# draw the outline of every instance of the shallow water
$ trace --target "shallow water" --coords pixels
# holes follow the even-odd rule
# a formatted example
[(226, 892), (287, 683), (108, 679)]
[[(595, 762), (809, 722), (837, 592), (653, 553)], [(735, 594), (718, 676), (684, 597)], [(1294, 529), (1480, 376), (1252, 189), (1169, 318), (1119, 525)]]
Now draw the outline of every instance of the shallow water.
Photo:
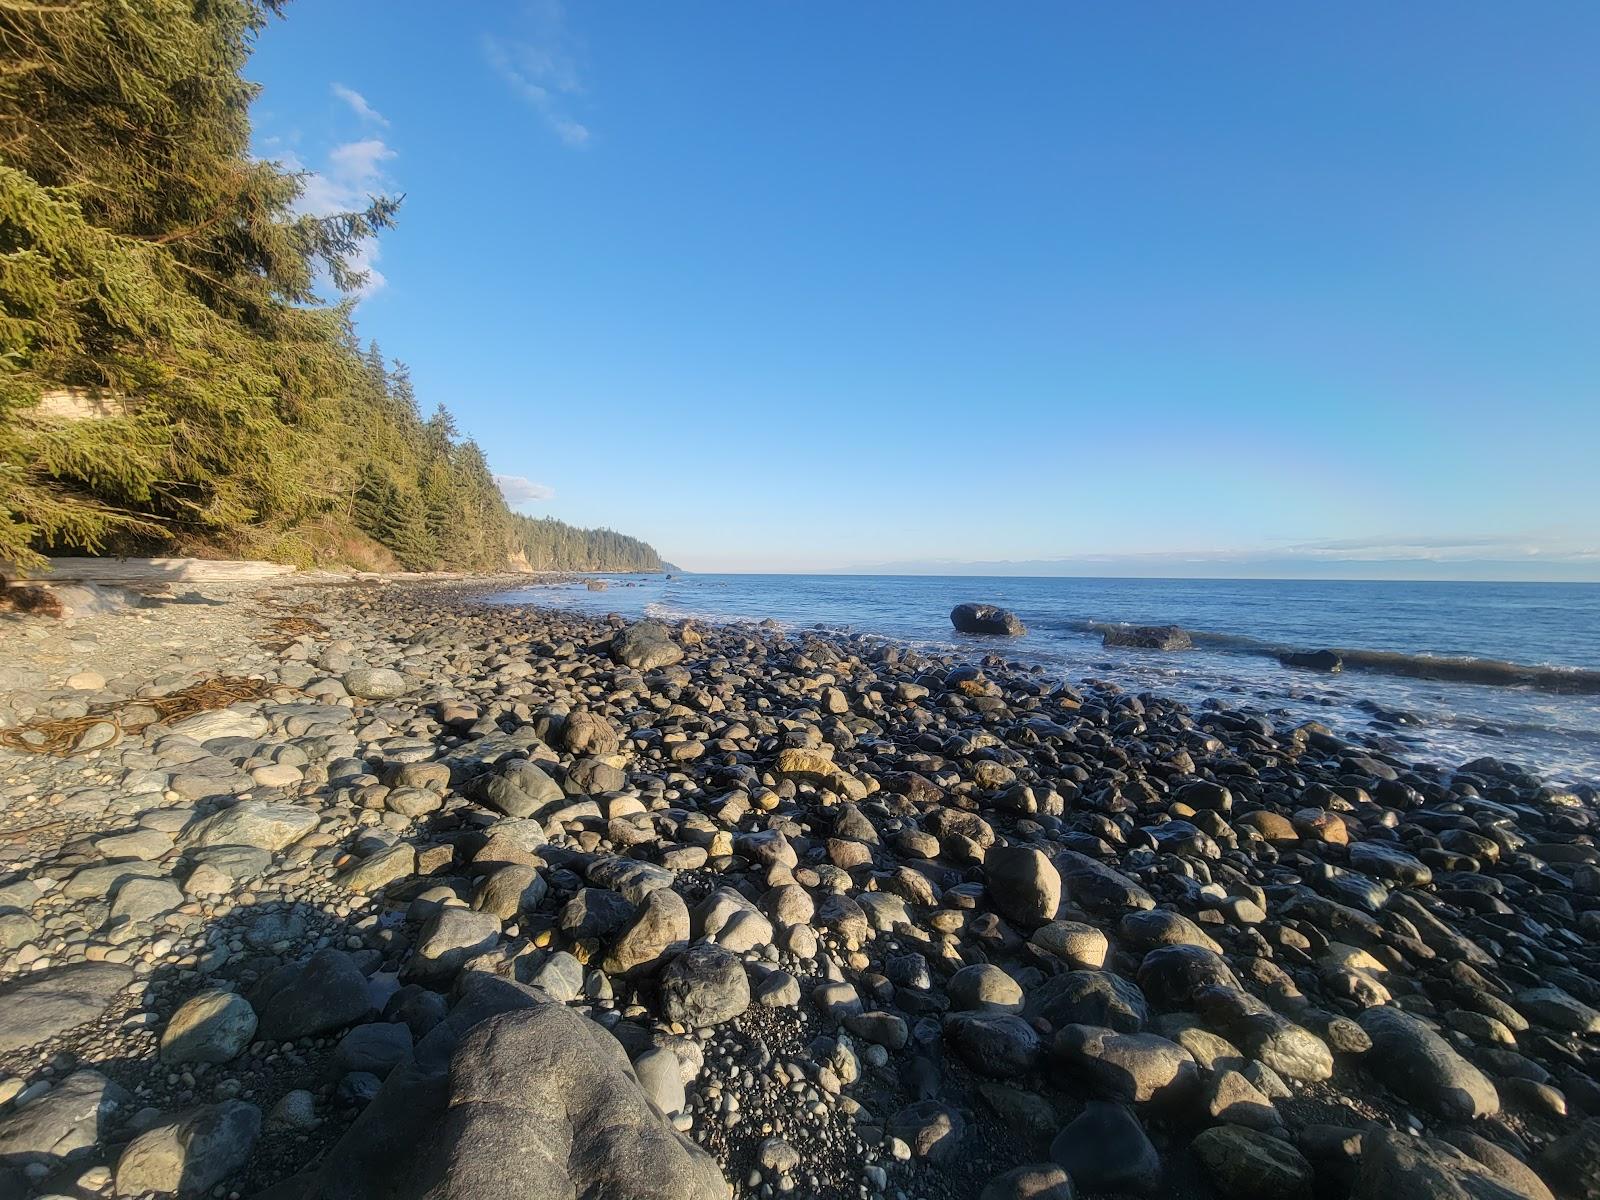
[[(773, 619), (788, 627), (863, 632), (972, 655), (991, 652), (1042, 666), (1062, 680), (1108, 679), (1130, 689), (1158, 691), (1194, 704), (1211, 696), (1293, 720), (1315, 718), (1348, 735), (1377, 736), (1394, 752), (1449, 767), (1486, 754), (1511, 761), (1567, 784), (1600, 784), (1600, 780), (1600, 584), (1411, 583), (1407, 582), (749, 575), (613, 576), (606, 591), (590, 592), (583, 583), (521, 588), (497, 599), (569, 607), (588, 612), (726, 621)], [(1574, 675), (1509, 687), (1412, 676), (1439, 657), (1568, 669)], [(1098, 623), (1178, 624), (1196, 636), (1196, 649), (1170, 652), (1102, 648)], [(1013, 610), (1030, 626), (1028, 636), (1013, 640), (958, 635), (949, 627), (949, 610), (962, 601), (993, 602)], [(1332, 677), (1288, 668), (1276, 662), (1279, 648), (1386, 652), (1398, 657)]]

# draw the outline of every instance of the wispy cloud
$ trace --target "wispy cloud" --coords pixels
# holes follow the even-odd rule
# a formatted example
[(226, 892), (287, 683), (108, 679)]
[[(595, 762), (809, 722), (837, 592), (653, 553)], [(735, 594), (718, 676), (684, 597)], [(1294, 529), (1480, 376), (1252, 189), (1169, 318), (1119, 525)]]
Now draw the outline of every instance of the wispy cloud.
[(509, 506), (516, 509), (552, 499), (555, 494), (555, 490), (547, 485), (535, 482), (523, 476), (496, 474), (494, 479)]
[(331, 86), (332, 94), (345, 103), (362, 119), (382, 127), (387, 127), (389, 123), (388, 119), (375, 109), (361, 93), (341, 83), (335, 82)]
[[(310, 168), (292, 155), (282, 156), (285, 165), (303, 172), (301, 194), (296, 204), (296, 211), (316, 216), (323, 216), (365, 208), (372, 194), (385, 190), (388, 184), (383, 165), (396, 157), (396, 152), (380, 138), (368, 138), (336, 145), (327, 153), (325, 163), (320, 170)], [(367, 275), (359, 294), (364, 299), (386, 286), (385, 276), (375, 267), (380, 255), (376, 239), (365, 240), (352, 257), (351, 267)]]
[(490, 66), (536, 111), (550, 130), (566, 145), (579, 148), (589, 140), (591, 130), (572, 115), (572, 108), (583, 91), (577, 63), (575, 42), (567, 28), (561, 0), (531, 0), (523, 6), (518, 37), (485, 36), (482, 49)]

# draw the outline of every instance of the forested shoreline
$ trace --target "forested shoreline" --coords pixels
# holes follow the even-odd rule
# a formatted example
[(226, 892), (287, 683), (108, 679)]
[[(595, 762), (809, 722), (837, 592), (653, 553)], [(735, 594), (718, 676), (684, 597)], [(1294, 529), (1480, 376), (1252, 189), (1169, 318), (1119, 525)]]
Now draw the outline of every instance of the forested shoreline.
[[(512, 564), (541, 569), (660, 569), (653, 548), (608, 530), (582, 530), (509, 512), (479, 445), (459, 432), (443, 405), (424, 419), (405, 368), (359, 340), (353, 317), (361, 243), (394, 222), (400, 201), (377, 195), (361, 210), (320, 217), (296, 211), (302, 176), (251, 154), (249, 107), (258, 89), (242, 76), (255, 38), (281, 8), (275, 0), (225, 0), (196, 6), (0, 2), (0, 174), (0, 561), (39, 570), (50, 553), (178, 553), (412, 569), (498, 570)], [(347, 298), (329, 305), (318, 294), (327, 285)]]

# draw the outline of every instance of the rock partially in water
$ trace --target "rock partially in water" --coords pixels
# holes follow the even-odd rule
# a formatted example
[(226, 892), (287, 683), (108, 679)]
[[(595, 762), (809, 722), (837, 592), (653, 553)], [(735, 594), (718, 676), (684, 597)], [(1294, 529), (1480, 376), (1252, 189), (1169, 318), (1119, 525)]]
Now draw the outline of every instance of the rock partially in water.
[(1149, 626), (1123, 625), (1104, 626), (1102, 644), (1106, 647), (1114, 647), (1173, 651), (1193, 648), (1192, 640), (1186, 631), (1175, 625)]
[(991, 604), (975, 603), (962, 603), (951, 610), (950, 619), (954, 628), (961, 633), (1019, 637), (1027, 634), (1027, 627), (1015, 613)]
[(1344, 664), (1342, 656), (1335, 651), (1328, 649), (1311, 651), (1291, 651), (1279, 655), (1279, 660), (1284, 666), (1326, 673), (1340, 673)]

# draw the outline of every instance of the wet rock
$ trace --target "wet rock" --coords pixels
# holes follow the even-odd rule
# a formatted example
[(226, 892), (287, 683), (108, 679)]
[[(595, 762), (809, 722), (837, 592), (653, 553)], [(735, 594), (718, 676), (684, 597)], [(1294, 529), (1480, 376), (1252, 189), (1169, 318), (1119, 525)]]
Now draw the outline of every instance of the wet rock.
[(1107, 647), (1118, 647), (1172, 651), (1192, 648), (1193, 643), (1187, 632), (1175, 625), (1157, 626), (1136, 626), (1114, 625), (1103, 629), (1103, 645)]
[(1012, 612), (990, 604), (964, 603), (958, 605), (951, 611), (950, 618), (952, 625), (958, 632), (1016, 637), (1024, 636), (1027, 631), (1025, 624)]
[(1343, 666), (1343, 658), (1336, 651), (1324, 649), (1313, 651), (1295, 651), (1279, 654), (1279, 661), (1286, 666), (1326, 673), (1339, 673)]
[(232, 807), (219, 812), (184, 831), (179, 840), (179, 847), (185, 849), (226, 846), (246, 846), (273, 852), (281, 850), (315, 830), (320, 822), (317, 812), (300, 806), (259, 801), (242, 801)]

